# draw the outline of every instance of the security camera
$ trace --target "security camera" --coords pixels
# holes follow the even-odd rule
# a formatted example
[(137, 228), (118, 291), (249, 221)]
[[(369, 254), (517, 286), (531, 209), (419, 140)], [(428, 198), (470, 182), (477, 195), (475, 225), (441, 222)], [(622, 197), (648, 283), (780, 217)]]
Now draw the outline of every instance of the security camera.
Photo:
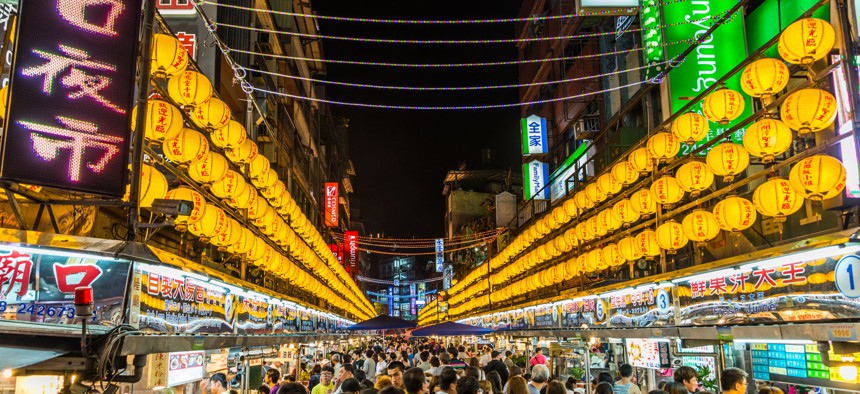
[(194, 202), (186, 200), (162, 199), (155, 199), (152, 203), (151, 210), (154, 212), (163, 214), (169, 216), (186, 216), (190, 215), (194, 208)]

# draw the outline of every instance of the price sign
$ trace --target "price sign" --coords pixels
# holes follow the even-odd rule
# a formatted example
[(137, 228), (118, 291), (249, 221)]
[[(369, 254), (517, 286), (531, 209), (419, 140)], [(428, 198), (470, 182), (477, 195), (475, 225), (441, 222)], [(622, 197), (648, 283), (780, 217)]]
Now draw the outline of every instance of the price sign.
[(828, 332), (829, 340), (834, 341), (855, 341), (857, 338), (855, 326), (850, 324), (832, 324), (828, 326)]

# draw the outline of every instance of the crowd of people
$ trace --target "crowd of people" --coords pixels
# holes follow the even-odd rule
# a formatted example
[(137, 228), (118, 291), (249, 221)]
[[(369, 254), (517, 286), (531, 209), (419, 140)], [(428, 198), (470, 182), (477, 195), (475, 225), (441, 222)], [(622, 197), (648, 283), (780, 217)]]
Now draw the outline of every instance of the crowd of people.
[[(257, 389), (258, 394), (584, 394), (583, 382), (570, 377), (562, 381), (553, 376), (547, 366), (547, 359), (539, 348), (523, 367), (514, 364), (511, 351), (499, 351), (485, 345), (479, 354), (472, 354), (463, 346), (447, 346), (431, 341), (412, 342), (400, 339), (379, 341), (346, 353), (332, 353), (325, 357), (321, 354), (303, 361), (298, 375), (307, 377), (306, 384), (295, 381), (296, 371), (286, 374), (282, 365), (267, 366), (264, 384)], [(633, 366), (624, 363), (618, 369), (618, 376), (602, 371), (589, 383), (594, 394), (643, 394), (635, 379)], [(696, 369), (684, 366), (674, 372), (674, 381), (663, 382), (646, 394), (717, 394), (700, 389)], [(735, 368), (727, 368), (720, 374), (721, 394), (747, 394), (748, 377), (745, 371)], [(226, 375), (218, 373), (205, 380), (207, 394), (229, 394)], [(778, 388), (762, 387), (757, 394), (783, 394)]]

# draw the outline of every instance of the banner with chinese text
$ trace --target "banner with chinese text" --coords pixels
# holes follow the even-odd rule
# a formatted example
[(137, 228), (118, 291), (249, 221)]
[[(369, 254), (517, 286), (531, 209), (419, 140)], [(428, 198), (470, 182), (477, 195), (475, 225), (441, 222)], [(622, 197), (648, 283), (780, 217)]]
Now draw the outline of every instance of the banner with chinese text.
[(610, 307), (610, 326), (615, 327), (634, 327), (667, 326), (674, 325), (675, 321), (674, 307), (671, 295), (671, 287), (629, 291), (622, 294), (608, 296)]
[(567, 328), (573, 328), (587, 326), (588, 328), (603, 327), (607, 325), (608, 321), (608, 304), (604, 299), (600, 298), (588, 297), (590, 298), (575, 299), (562, 304), (562, 327)]

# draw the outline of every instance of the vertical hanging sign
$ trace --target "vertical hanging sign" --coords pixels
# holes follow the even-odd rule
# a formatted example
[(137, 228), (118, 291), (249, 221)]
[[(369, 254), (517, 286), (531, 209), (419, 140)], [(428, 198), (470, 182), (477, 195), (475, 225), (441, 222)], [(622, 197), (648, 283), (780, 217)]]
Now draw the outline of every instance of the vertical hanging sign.
[(358, 231), (347, 231), (344, 232), (346, 259), (345, 258), (346, 268), (347, 272), (352, 273), (357, 272), (358, 260)]
[[(664, 70), (665, 54), (663, 44), (660, 2), (659, 0), (644, 0), (640, 13), (640, 24), (642, 28), (642, 41), (644, 49), (643, 53), (644, 61), (649, 67), (645, 69), (645, 79), (650, 81), (655, 78), (658, 74)], [(656, 84), (656, 81), (651, 82)]]
[(544, 154), (548, 152), (547, 131), (547, 124), (546, 119), (536, 115), (532, 115), (521, 120), (522, 142), (523, 154), (525, 156), (536, 154)]
[(535, 199), (536, 200), (545, 200), (549, 198), (549, 192), (550, 188), (546, 187), (549, 176), (548, 164), (537, 160), (535, 160), (523, 165), (524, 191), (524, 196), (525, 200)]
[(3, 179), (117, 197), (124, 195), (130, 139), (130, 116), (134, 93), (135, 57), (139, 42), (138, 32), (141, 14), (141, 0), (46, 0), (22, 2), (18, 25), (17, 45), (11, 78), (11, 90), (3, 140), (0, 173)]
[(435, 239), (435, 272), (439, 273), (443, 272), (444, 266), (444, 239)]
[(339, 223), (338, 212), (339, 192), (338, 187), (338, 183), (325, 183), (324, 189), (325, 189), (324, 199), (325, 209), (325, 224), (329, 227), (337, 227)]

